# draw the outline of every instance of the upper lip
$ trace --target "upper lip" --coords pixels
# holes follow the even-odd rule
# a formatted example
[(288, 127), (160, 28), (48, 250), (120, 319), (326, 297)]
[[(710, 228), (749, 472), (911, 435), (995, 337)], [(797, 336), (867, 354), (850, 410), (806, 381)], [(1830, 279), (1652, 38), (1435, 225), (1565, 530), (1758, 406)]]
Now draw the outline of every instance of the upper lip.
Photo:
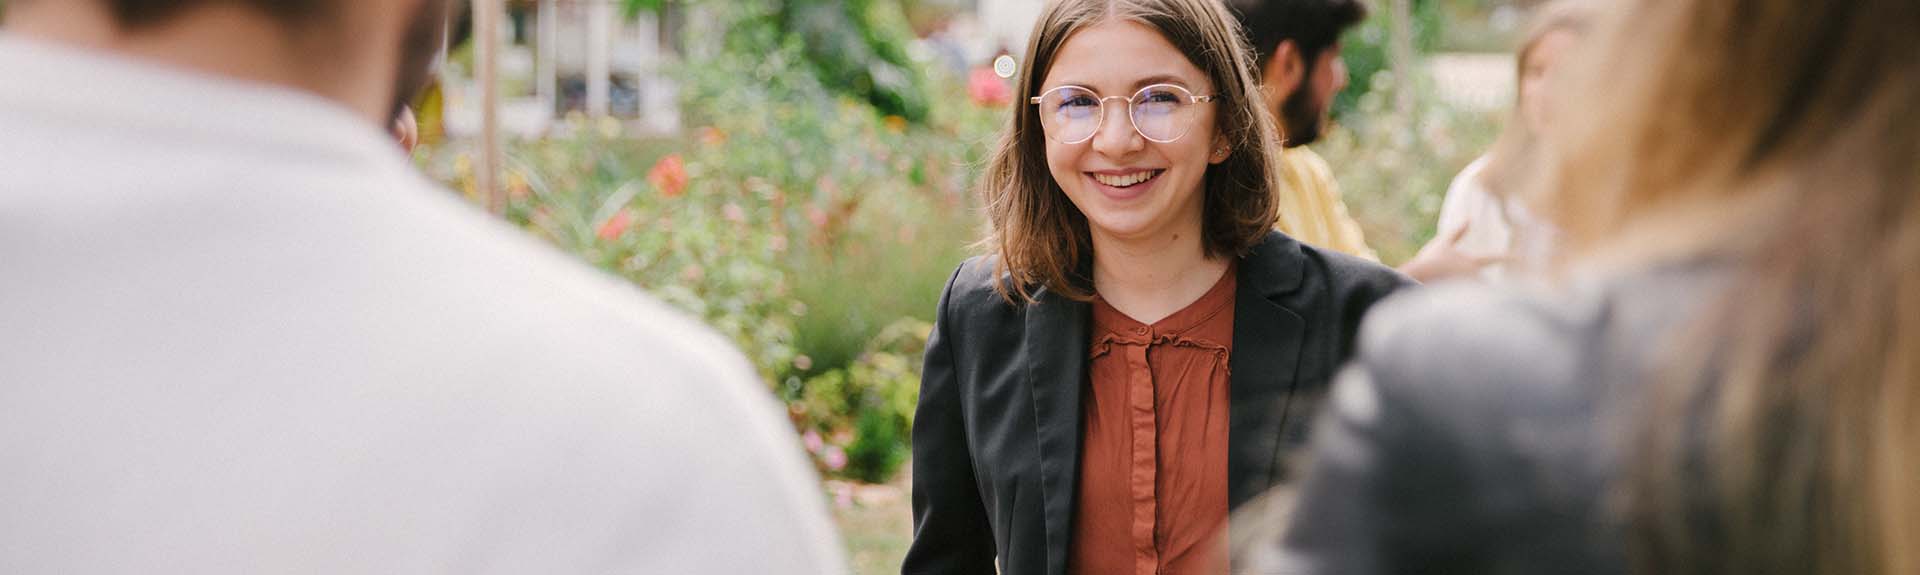
[(1144, 172), (1161, 171), (1165, 168), (1130, 168), (1126, 169), (1102, 170), (1087, 171), (1086, 173), (1098, 175), (1119, 176), (1128, 175)]

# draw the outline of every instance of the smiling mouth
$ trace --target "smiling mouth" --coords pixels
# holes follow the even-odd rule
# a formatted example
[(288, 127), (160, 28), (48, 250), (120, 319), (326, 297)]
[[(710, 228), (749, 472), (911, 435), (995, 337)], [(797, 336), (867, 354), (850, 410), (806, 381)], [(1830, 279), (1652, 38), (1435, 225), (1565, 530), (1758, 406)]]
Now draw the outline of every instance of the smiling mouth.
[(1147, 170), (1120, 175), (1104, 174), (1097, 173), (1089, 174), (1099, 183), (1116, 188), (1129, 188), (1152, 180), (1166, 170)]

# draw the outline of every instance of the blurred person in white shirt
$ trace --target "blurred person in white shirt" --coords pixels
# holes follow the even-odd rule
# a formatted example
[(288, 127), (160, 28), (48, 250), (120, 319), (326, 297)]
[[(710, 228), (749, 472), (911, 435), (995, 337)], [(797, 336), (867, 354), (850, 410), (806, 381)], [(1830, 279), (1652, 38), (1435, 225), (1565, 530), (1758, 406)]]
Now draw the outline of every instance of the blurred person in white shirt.
[(840, 573), (845, 566), (823, 503), (793, 435), (743, 357), (703, 326), (487, 216), (417, 174), (386, 130), (444, 40), (447, 0), (14, 0), (0, 48), (0, 402), (0, 573)]
[(1507, 127), (1492, 149), (1462, 170), (1447, 189), (1437, 227), (1438, 235), (1448, 239), (1458, 251), (1482, 262), (1480, 266), (1463, 266), (1450, 276), (1500, 280), (1519, 272), (1536, 271), (1550, 263), (1558, 231), (1528, 207), (1531, 200), (1516, 193), (1540, 153), (1541, 137), (1549, 124), (1549, 103), (1554, 99), (1554, 68), (1575, 50), (1594, 18), (1592, 5), (1584, 0), (1557, 0), (1538, 8), (1518, 50), (1515, 108)]

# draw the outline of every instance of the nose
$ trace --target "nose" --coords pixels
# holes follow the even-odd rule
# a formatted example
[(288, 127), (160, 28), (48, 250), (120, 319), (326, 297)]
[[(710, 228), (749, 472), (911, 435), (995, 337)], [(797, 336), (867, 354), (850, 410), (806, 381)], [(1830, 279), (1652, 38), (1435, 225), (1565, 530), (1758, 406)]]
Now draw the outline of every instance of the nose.
[(1115, 98), (1102, 104), (1102, 121), (1093, 139), (1093, 146), (1096, 152), (1112, 157), (1123, 157), (1141, 148), (1145, 142), (1133, 124), (1129, 114), (1130, 109), (1126, 101)]

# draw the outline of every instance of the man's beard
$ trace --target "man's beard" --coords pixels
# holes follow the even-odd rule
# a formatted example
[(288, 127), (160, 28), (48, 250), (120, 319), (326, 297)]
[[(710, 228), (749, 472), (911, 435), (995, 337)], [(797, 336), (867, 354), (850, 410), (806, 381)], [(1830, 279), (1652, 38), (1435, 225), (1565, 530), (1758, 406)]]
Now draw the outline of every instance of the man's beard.
[(1280, 112), (1284, 136), (1283, 146), (1288, 148), (1302, 146), (1315, 142), (1322, 134), (1326, 117), (1325, 110), (1315, 104), (1311, 88), (1313, 79), (1310, 75), (1301, 79), (1300, 87), (1287, 97), (1280, 106)]
[(452, 2), (448, 0), (423, 0), (408, 24), (406, 35), (402, 39), (400, 59), (396, 77), (390, 117), (397, 117), (402, 109), (415, 99), (426, 87), (431, 80), (435, 62), (444, 47)]

